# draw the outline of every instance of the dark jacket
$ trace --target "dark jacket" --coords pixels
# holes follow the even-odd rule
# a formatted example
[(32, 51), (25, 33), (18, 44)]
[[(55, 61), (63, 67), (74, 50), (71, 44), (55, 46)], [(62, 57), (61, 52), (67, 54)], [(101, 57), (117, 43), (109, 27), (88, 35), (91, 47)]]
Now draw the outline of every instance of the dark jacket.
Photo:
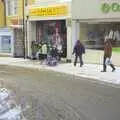
[(51, 49), (50, 53), (52, 57), (57, 57), (58, 53), (57, 48), (52, 48), (52, 51)]
[(77, 56), (79, 56), (83, 54), (84, 52), (85, 54), (85, 48), (83, 44), (81, 43), (80, 43), (79, 39), (74, 47), (73, 51), (73, 55), (74, 54)]

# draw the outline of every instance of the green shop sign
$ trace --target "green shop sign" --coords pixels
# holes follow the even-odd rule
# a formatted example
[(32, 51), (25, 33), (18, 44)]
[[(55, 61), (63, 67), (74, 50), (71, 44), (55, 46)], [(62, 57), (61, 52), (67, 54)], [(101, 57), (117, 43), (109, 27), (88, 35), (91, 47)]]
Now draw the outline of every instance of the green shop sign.
[(114, 2), (116, 3), (103, 3), (101, 6), (101, 10), (103, 13), (116, 12), (120, 12), (120, 3)]

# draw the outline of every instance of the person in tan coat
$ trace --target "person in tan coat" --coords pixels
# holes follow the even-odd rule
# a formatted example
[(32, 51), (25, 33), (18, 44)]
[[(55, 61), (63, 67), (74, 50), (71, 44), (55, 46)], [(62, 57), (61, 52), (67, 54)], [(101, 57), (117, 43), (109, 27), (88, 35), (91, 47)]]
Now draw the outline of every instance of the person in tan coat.
[(113, 73), (115, 70), (115, 68), (110, 59), (111, 59), (112, 53), (112, 45), (110, 39), (108, 39), (105, 41), (104, 52), (103, 65), (103, 71), (100, 72), (106, 72), (107, 66), (106, 61), (109, 60), (110, 60), (109, 63), (110, 67), (111, 65), (112, 71)]

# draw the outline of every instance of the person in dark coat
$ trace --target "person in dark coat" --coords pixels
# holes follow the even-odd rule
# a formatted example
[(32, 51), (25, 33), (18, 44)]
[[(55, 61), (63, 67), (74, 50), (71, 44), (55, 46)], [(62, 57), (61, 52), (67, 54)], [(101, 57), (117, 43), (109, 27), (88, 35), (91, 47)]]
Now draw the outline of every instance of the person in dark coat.
[(76, 66), (77, 60), (79, 56), (80, 63), (80, 67), (84, 66), (83, 65), (83, 61), (82, 56), (85, 52), (85, 48), (84, 45), (79, 41), (81, 40), (77, 40), (76, 44), (75, 45), (73, 50), (73, 54), (75, 54), (74, 66)]
[[(112, 55), (112, 45), (110, 39), (106, 39), (104, 48), (104, 52), (103, 65), (103, 70), (100, 72), (106, 72), (106, 68), (107, 68), (106, 64), (106, 60), (109, 59), (110, 60)], [(111, 66), (112, 70), (113, 73), (115, 71), (115, 69), (114, 65), (110, 62), (109, 65)]]

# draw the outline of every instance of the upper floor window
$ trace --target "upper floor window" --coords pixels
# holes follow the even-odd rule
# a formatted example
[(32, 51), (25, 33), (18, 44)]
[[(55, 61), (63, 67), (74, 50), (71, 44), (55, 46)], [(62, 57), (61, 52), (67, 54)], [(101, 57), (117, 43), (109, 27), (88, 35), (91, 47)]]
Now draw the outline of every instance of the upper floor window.
[(13, 0), (13, 15), (19, 14), (18, 13), (18, 0)]
[(8, 16), (12, 15), (12, 9), (10, 0), (8, 0), (6, 6), (7, 4), (6, 9), (7, 7), (7, 11), (6, 11)]
[(6, 8), (7, 16), (17, 15), (18, 11), (18, 0), (6, 0)]

